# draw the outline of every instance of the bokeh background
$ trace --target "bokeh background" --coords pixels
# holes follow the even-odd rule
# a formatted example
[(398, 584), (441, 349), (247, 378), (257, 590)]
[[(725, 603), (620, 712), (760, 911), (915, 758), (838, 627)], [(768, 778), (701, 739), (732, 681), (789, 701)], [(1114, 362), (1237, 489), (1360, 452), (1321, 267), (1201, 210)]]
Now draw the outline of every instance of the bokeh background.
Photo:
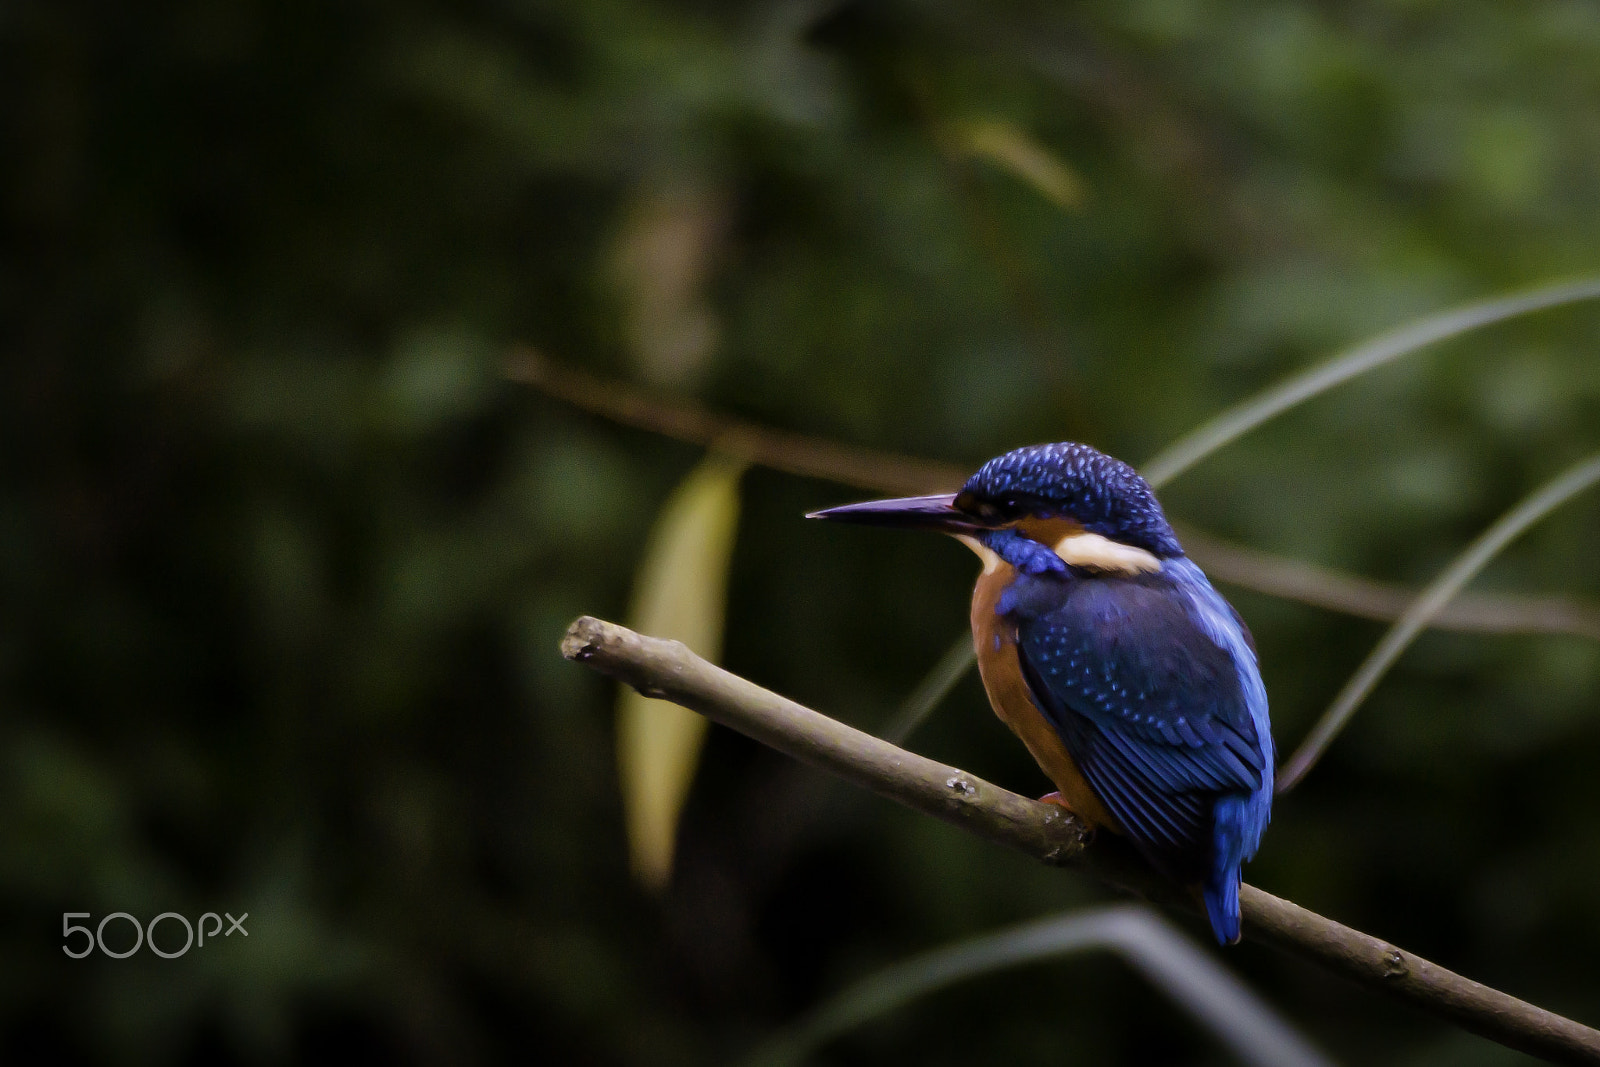
[[(581, 410), (502, 373), (511, 351), (788, 431), (962, 465), (1035, 440), (1081, 439), (1137, 464), (1211, 414), (1342, 346), (1456, 303), (1600, 268), (1600, 13), (1577, 0), (1304, 3), (1264, 0), (638, 2), (157, 0), (137, 5), (19, 0), (0, 9), (0, 965), (0, 1058), (9, 1063), (315, 1063), (358, 1055), (389, 1062), (717, 1063), (737, 1056), (857, 977), (958, 937), (1110, 899), (1104, 890), (827, 780), (713, 729), (683, 817), (672, 884), (656, 896), (630, 878), (615, 762), (612, 687), (556, 654), (574, 615), (624, 616), (650, 524), (703, 450)], [(1250, 881), (1547, 1007), (1600, 1022), (1600, 641), (1579, 635), (1429, 634), (1408, 654), (1304, 787), (1283, 799)], [(1514, 501), (1600, 441), (1600, 307), (1577, 305), (1482, 331), (1343, 386), (1228, 448), (1163, 491), (1170, 514), (1197, 530), (1283, 555), (1414, 588)], [(865, 728), (878, 729), (963, 627), (974, 563), (949, 542), (803, 523), (801, 513), (863, 493), (757, 467), (744, 476), (722, 659), (732, 669)], [(838, 1063), (1226, 1063), (1214, 1042), (1112, 956), (1091, 955), (979, 980), (919, 1002), (828, 1047)], [(1248, 941), (1221, 957), (1318, 1043), (1350, 1063), (1521, 1063), (1517, 1056)], [(1228, 586), (1259, 641), (1281, 748), (1292, 747), (1381, 632), (1381, 625)], [(1515, 545), (1475, 588), (1600, 602), (1600, 498), (1576, 500)], [(248, 931), (179, 958), (65, 959), (61, 914), (249, 912)], [(912, 744), (1024, 793), (1048, 787), (967, 678)]]

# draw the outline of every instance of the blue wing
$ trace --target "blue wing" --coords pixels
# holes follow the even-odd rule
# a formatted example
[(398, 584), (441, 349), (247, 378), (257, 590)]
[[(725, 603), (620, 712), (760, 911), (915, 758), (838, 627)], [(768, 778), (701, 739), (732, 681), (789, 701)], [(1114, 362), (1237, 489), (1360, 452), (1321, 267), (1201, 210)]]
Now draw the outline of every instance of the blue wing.
[[(1165, 574), (1135, 578), (1108, 577), (1071, 580), (1020, 577), (1000, 607), (1016, 624), (1022, 668), (1040, 708), (1057, 730), (1091, 787), (1151, 861), (1179, 879), (1216, 879), (1221, 842), (1217, 803), (1222, 797), (1252, 798), (1262, 811), (1227, 861), (1236, 888), (1239, 859), (1253, 853), (1270, 803), (1272, 745), (1265, 733), (1265, 703), (1243, 629), (1229, 610), (1207, 617), (1205, 608), (1225, 604), (1199, 576), (1208, 599), (1199, 602), (1180, 582)], [(1245, 677), (1236, 656), (1251, 656)], [(1219, 635), (1218, 625), (1234, 629)]]

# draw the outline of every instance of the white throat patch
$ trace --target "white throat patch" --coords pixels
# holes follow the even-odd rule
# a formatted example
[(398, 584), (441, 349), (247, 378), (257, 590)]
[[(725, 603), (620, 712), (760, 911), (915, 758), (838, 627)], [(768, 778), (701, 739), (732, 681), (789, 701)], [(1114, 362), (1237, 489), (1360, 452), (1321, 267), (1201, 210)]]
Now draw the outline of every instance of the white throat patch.
[(1064, 537), (1053, 546), (1055, 553), (1068, 565), (1094, 570), (1130, 574), (1159, 571), (1162, 566), (1161, 560), (1146, 550), (1114, 541), (1095, 533), (1079, 532)]
[(957, 534), (955, 538), (965, 544), (979, 556), (983, 564), (983, 575), (993, 574), (1003, 562), (999, 556), (976, 538), (965, 534)]

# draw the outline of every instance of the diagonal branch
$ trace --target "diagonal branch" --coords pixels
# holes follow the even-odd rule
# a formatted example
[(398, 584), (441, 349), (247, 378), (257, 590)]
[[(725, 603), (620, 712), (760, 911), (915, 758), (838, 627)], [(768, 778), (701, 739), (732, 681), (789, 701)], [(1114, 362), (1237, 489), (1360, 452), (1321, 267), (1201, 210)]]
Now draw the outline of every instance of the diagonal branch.
[(581, 409), (624, 424), (704, 447), (715, 446), (769, 468), (791, 474), (888, 492), (924, 493), (939, 488), (958, 489), (968, 475), (953, 465), (843, 445), (819, 438), (777, 430), (718, 414), (690, 400), (664, 401), (623, 381), (602, 378), (578, 369), (559, 365), (531, 347), (516, 348), (504, 367), (508, 377)]
[[(1180, 524), (1174, 524), (1187, 553), (1215, 579), (1231, 585), (1357, 617), (1381, 621), (1398, 620), (1416, 600), (1419, 590), (1388, 584), (1228, 542)], [(1600, 608), (1561, 595), (1493, 595), (1461, 593), (1429, 621), (1432, 628), (1461, 632), (1564, 634), (1600, 640)]]
[[(1188, 898), (1148, 869), (1122, 840), (1106, 835), (1096, 840), (1084, 825), (1059, 807), (1030, 800), (951, 767), (901, 749), (799, 705), (700, 659), (680, 643), (648, 637), (608, 622), (582, 616), (571, 625), (561, 645), (563, 655), (628, 684), (645, 695), (679, 703), (793, 757), (911, 807), (1052, 864), (1079, 867), (1112, 885), (1170, 905), (1194, 908)], [(1247, 932), (1501, 1044), (1557, 1063), (1600, 1064), (1600, 1032), (1465, 978), (1403, 950), (1247, 885), (1240, 895)]]
[[(691, 402), (663, 400), (620, 381), (604, 379), (573, 368), (558, 365), (534, 349), (522, 346), (507, 360), (506, 373), (511, 378), (579, 408), (627, 425), (706, 447), (716, 445), (771, 469), (875, 491), (911, 494), (958, 488), (969, 472), (953, 465), (845, 445), (809, 436), (780, 431), (721, 415)], [(1415, 598), (1415, 590), (1385, 584), (1233, 544), (1180, 525), (1178, 532), (1189, 553), (1215, 581), (1360, 617), (1386, 621), (1398, 618)], [(1557, 596), (1524, 597), (1461, 594), (1431, 620), (1434, 628), (1474, 632), (1566, 633), (1600, 640), (1600, 609)]]

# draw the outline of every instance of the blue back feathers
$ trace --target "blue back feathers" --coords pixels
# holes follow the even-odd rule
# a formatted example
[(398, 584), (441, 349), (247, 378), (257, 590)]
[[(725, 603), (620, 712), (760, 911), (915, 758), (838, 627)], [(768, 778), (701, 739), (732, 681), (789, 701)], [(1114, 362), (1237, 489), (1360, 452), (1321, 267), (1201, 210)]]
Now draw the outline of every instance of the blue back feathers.
[(1264, 691), (1251, 642), (1238, 616), (1182, 551), (1149, 486), (1131, 467), (1082, 444), (1064, 443), (1022, 448), (987, 462), (967, 483), (956, 505), (1003, 522), (1025, 516), (1071, 518), (1090, 532), (1149, 551), (1163, 561), (1158, 573), (1089, 575), (1064, 565), (1049, 547), (1031, 542), (1013, 527), (991, 530), (984, 541), (1017, 570), (996, 608), (1016, 627), (1018, 658), (1037, 706), (1056, 729), (1087, 781), (1143, 854), (1172, 878), (1200, 885), (1208, 917), (1219, 942), (1238, 940), (1240, 865), (1253, 856), (1270, 816), (1275, 758)]
[(988, 461), (966, 482), (961, 497), (999, 509), (1003, 514), (1072, 518), (1090, 532), (1146, 550), (1163, 559), (1184, 554), (1147, 482), (1131, 467), (1084, 444), (1065, 442), (1020, 448)]

